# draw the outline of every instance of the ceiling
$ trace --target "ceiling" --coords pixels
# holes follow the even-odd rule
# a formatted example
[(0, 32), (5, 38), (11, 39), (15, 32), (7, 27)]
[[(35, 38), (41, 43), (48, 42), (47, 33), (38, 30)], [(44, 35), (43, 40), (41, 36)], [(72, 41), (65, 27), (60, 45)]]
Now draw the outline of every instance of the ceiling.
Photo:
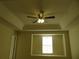
[(74, 19), (79, 13), (78, 12), (79, 8), (78, 5), (79, 7), (78, 3), (79, 1), (75, 0), (0, 0), (1, 3), (7, 8), (8, 8), (9, 11), (13, 13), (11, 14), (13, 14), (25, 25), (29, 24), (33, 24), (34, 19), (27, 18), (28, 15), (33, 15), (33, 16), (38, 14), (40, 10), (43, 10), (45, 14), (45, 16), (51, 16), (53, 15), (57, 18), (53, 19), (47, 19), (45, 20), (45, 24), (58, 24), (62, 25), (63, 28), (63, 23), (65, 27), (66, 26), (73, 20), (74, 20)]

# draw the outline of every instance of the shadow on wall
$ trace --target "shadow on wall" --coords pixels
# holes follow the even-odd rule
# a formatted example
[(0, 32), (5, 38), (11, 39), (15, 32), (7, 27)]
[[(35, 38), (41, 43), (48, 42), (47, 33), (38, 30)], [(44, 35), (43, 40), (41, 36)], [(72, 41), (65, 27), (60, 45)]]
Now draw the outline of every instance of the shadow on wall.
[(6, 26), (12, 29), (18, 30), (17, 27), (16, 27), (4, 19), (5, 18), (0, 17), (0, 23), (4, 24)]

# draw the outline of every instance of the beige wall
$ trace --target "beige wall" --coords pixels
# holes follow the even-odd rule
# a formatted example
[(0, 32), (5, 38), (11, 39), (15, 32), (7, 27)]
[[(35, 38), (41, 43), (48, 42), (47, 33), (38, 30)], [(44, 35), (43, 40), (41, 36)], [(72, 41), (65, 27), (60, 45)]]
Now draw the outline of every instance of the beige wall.
[(70, 30), (70, 39), (71, 47), (72, 55), (72, 59), (79, 59), (79, 45), (78, 47), (79, 43), (79, 24), (74, 24), (74, 28), (73, 26)]
[[(48, 31), (50, 32), (44, 31), (40, 31), (42, 32), (36, 31), (36, 32), (22, 31), (18, 31), (17, 34), (17, 39), (18, 37), (17, 41), (16, 52), (16, 57), (14, 58), (19, 59), (71, 59), (70, 50), (69, 42), (68, 37), (66, 37), (66, 40), (67, 44), (66, 45), (67, 49), (66, 47), (67, 53), (67, 57), (54, 57), (40, 56), (31, 56), (31, 34), (32, 34), (36, 33), (34, 34), (38, 33), (42, 34), (40, 33), (44, 34), (48, 33), (46, 34), (54, 33), (58, 33), (56, 32), (52, 31), (54, 32)], [(66, 32), (66, 36), (68, 36), (67, 34)], [(61, 31), (60, 33), (62, 33)]]
[(11, 42), (11, 37), (13, 34), (13, 30), (12, 30), (6, 26), (0, 23), (0, 59), (9, 59), (10, 48)]

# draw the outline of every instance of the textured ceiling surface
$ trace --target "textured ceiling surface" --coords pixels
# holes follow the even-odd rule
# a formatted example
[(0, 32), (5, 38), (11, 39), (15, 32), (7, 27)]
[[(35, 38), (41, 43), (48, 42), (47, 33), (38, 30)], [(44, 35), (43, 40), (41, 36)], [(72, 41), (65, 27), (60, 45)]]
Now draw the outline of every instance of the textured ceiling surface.
[(38, 14), (40, 10), (43, 10), (44, 11), (44, 15), (47, 16), (52, 16), (53, 15), (57, 18), (53, 19), (46, 19), (45, 22), (47, 24), (57, 24), (62, 23), (60, 22), (64, 19), (62, 18), (67, 15), (67, 13), (69, 10), (72, 4), (72, 2), (75, 2), (72, 0), (0, 0), (0, 2), (2, 2), (5, 6), (6, 7), (14, 14), (25, 24), (34, 24), (32, 22), (36, 19), (31, 19), (26, 17), (29, 15), (33, 15), (34, 16)]

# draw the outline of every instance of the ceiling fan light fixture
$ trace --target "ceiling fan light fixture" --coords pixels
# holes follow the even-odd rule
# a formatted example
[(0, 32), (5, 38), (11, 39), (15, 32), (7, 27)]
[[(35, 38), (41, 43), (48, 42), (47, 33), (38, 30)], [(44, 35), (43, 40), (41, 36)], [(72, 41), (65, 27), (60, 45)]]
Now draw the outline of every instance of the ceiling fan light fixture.
[(38, 21), (36, 22), (40, 23), (44, 23), (44, 19), (38, 19)]
[(44, 23), (45, 21), (45, 19), (54, 19), (56, 17), (54, 16), (45, 16), (43, 11), (40, 11), (39, 15), (38, 13), (37, 16), (27, 16), (28, 18), (32, 18), (37, 20), (33, 21), (33, 23)]

